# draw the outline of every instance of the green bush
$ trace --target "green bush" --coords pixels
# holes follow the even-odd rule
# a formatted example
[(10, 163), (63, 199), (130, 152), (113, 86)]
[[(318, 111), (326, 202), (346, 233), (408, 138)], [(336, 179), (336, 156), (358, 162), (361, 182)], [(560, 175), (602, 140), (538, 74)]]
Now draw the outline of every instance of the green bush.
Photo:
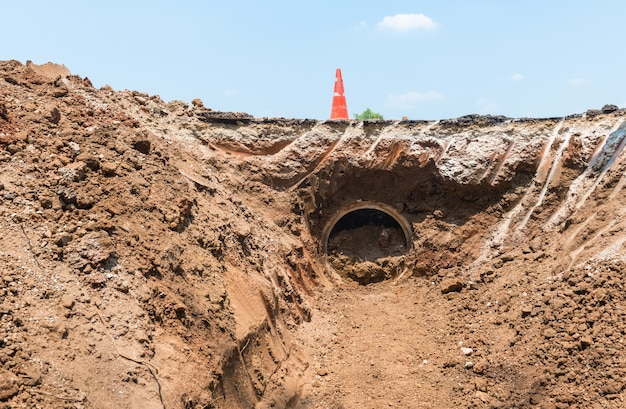
[(375, 119), (384, 119), (383, 115), (379, 113), (373, 111), (369, 108), (365, 109), (361, 114), (354, 114), (355, 119), (361, 121)]

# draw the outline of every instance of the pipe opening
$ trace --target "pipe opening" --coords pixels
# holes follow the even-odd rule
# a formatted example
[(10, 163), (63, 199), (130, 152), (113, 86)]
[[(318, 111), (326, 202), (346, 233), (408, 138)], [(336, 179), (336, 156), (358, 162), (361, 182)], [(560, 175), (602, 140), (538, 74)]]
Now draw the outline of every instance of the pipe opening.
[(347, 210), (337, 216), (328, 226), (324, 244), (329, 264), (340, 276), (356, 281), (361, 284), (368, 284), (385, 280), (397, 276), (403, 263), (403, 256), (410, 246), (410, 231), (406, 222), (398, 214), (394, 215), (378, 206), (366, 206)]

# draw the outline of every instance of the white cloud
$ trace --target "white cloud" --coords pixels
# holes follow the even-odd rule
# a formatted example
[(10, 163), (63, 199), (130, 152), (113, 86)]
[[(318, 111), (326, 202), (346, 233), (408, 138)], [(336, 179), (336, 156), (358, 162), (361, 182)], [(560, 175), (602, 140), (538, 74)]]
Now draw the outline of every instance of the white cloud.
[(568, 82), (569, 85), (572, 86), (576, 87), (584, 85), (587, 82), (583, 79), (578, 77), (573, 77), (575, 78), (571, 78)]
[(385, 16), (382, 21), (377, 24), (378, 29), (381, 30), (389, 29), (390, 30), (403, 32), (420, 29), (427, 30), (433, 30), (439, 25), (429, 17), (421, 13), (419, 14), (397, 14), (393, 16)]
[(397, 95), (390, 95), (387, 97), (386, 104), (389, 106), (400, 109), (410, 109), (415, 108), (418, 103), (425, 101), (436, 100), (440, 100), (444, 99), (443, 94), (435, 91), (428, 91), (423, 93), (415, 92), (408, 92), (403, 94)]
[(514, 73), (508, 78), (511, 80), (516, 81), (520, 81), (524, 79), (524, 76), (522, 74), (518, 73)]
[(356, 27), (356, 29), (364, 29), (368, 27), (368, 24), (364, 21), (359, 21), (359, 22)]

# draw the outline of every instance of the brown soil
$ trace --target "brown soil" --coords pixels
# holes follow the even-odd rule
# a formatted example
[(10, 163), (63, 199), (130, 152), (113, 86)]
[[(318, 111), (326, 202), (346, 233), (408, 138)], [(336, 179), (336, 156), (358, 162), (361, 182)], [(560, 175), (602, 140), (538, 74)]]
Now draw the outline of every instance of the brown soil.
[[(64, 66), (0, 61), (0, 408), (386, 408), (624, 408), (626, 311), (624, 231), (626, 112), (609, 107), (562, 119), (528, 120), (471, 116), (436, 122), (369, 122), (256, 119), (247, 114), (214, 112), (198, 100), (188, 104), (130, 91), (93, 88), (88, 79), (71, 75)], [(369, 205), (403, 219), (410, 228), (412, 243), (406, 243), (403, 230), (377, 221), (334, 231), (331, 223), (348, 208)], [(331, 230), (326, 255), (322, 237)]]
[(376, 225), (369, 225), (340, 231), (329, 238), (328, 249), (328, 263), (340, 276), (357, 282), (361, 284), (368, 284), (389, 279), (400, 274), (403, 260), (402, 255), (406, 253), (407, 247), (403, 233), (400, 228), (392, 228)]

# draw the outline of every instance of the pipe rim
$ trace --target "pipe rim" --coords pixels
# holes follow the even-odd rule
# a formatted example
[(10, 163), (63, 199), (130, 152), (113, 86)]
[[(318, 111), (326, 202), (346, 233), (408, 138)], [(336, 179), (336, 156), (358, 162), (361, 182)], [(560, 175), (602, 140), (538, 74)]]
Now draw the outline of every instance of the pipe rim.
[(331, 233), (334, 227), (343, 217), (352, 212), (364, 209), (371, 209), (380, 211), (392, 217), (399, 225), (404, 233), (407, 251), (411, 249), (412, 245), (412, 230), (409, 223), (402, 214), (392, 207), (383, 203), (371, 201), (360, 201), (347, 206), (345, 206), (335, 213), (325, 226), (322, 232), (322, 250), (324, 255), (327, 256), (328, 246), (328, 242)]

